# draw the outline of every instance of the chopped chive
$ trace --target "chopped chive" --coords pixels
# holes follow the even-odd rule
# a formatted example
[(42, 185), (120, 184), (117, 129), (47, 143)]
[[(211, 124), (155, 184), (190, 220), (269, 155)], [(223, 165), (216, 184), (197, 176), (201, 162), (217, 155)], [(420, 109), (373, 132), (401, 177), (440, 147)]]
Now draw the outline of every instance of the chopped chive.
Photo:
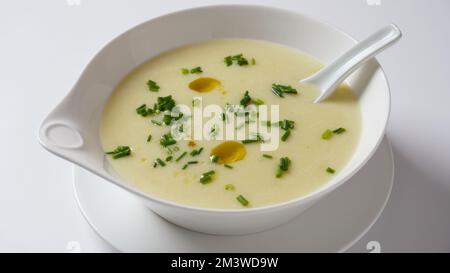
[(298, 94), (298, 91), (290, 86), (278, 84), (273, 83), (272, 86), (272, 92), (276, 95), (282, 98), (284, 98), (284, 94)]
[(281, 129), (282, 128), (283, 130), (287, 130), (294, 129), (295, 125), (295, 122), (294, 121), (285, 119), (286, 120), (279, 121), (279, 123), (278, 123)]
[(173, 138), (171, 133), (167, 133), (162, 136), (160, 140), (160, 145), (164, 147), (168, 147), (168, 146), (176, 144), (176, 140), (174, 139)]
[(279, 178), (282, 176), (283, 172), (278, 166), (276, 173), (276, 177)]
[(221, 114), (222, 118), (222, 121), (226, 121), (226, 114), (224, 113)]
[(178, 113), (178, 116), (172, 116), (172, 114), (168, 113), (170, 114), (165, 114), (163, 117), (162, 121), (165, 125), (169, 125), (172, 123), (172, 119), (173, 120), (177, 121), (183, 117), (183, 113)]
[[(249, 90), (245, 91), (243, 98), (240, 101), (240, 105), (244, 106), (244, 107), (249, 105), (250, 104), (260, 105), (264, 104), (264, 101), (260, 99), (252, 99), (249, 94)], [(248, 112), (245, 113), (248, 114)]]
[(264, 103), (264, 101), (260, 99), (254, 99), (252, 102), (256, 105), (263, 105)]
[(248, 201), (244, 196), (240, 195), (236, 198), (243, 206), (248, 206), (249, 202)]
[(192, 156), (196, 156), (200, 154), (203, 150), (203, 147), (199, 148), (201, 149), (191, 151), (190, 155)]
[(137, 111), (140, 109), (142, 109), (146, 107), (146, 104), (143, 104), (139, 106), (136, 110)]
[(233, 56), (228, 56), (224, 58), (224, 61), (227, 66), (231, 66), (233, 62), (232, 57)]
[(160, 88), (160, 87), (156, 82), (152, 80), (148, 80), (147, 84), (149, 91), (156, 92), (158, 92)]
[(281, 140), (284, 142), (287, 140), (290, 135), (290, 130), (288, 130), (282, 135)]
[(166, 157), (165, 161), (168, 162), (170, 162), (173, 158), (173, 156), (169, 156), (167, 157)]
[(226, 164), (224, 164), (224, 168), (225, 167), (229, 169), (233, 169), (233, 166)]
[(194, 164), (198, 164), (198, 161), (189, 161), (186, 163), (190, 165)]
[(181, 71), (182, 74), (185, 75), (189, 74), (189, 69), (185, 68), (182, 68)]
[(106, 154), (114, 154), (120, 152), (129, 148), (128, 146), (117, 146), (114, 150), (107, 152), (104, 153)]
[(211, 162), (216, 163), (218, 162), (219, 158), (217, 155), (214, 155), (210, 156), (210, 158)]
[(147, 114), (146, 107), (147, 109), (146, 104), (143, 104), (137, 108), (136, 109), (137, 114), (144, 116), (148, 115)]
[(210, 171), (209, 171), (205, 173), (202, 174), (204, 175), (213, 175), (216, 173), (214, 172), (216, 171), (212, 170)]
[(241, 58), (237, 60), (238, 65), (240, 66), (244, 65), (248, 65), (248, 60), (244, 58)]
[(252, 100), (250, 96), (249, 95), (249, 91), (247, 91), (249, 90), (245, 91), (244, 97), (240, 100), (240, 105), (245, 106), (249, 105)]
[(169, 115), (164, 115), (162, 121), (165, 125), (169, 125), (171, 123), (172, 119), (172, 118), (171, 114), (167, 114)]
[(164, 167), (166, 164), (164, 161), (159, 158), (157, 158), (156, 161), (160, 166)]
[(322, 137), (322, 139), (326, 140), (331, 138), (333, 136), (333, 132), (329, 129), (328, 129), (325, 131), (324, 132), (321, 137)]
[(162, 124), (162, 122), (155, 120), (152, 119), (151, 122), (152, 123), (156, 125), (161, 126)]
[(156, 103), (154, 103), (152, 110), (155, 114), (159, 114), (161, 112), (158, 107), (158, 104)]
[(289, 167), (290, 163), (290, 159), (287, 157), (283, 157), (281, 158), (280, 159), (280, 163), (279, 165), (280, 167), (283, 171), (287, 171)]
[(143, 104), (137, 108), (136, 109), (136, 113), (144, 117), (146, 117), (146, 116), (154, 114), (154, 110), (150, 108), (147, 107), (146, 104)]
[(291, 162), (289, 158), (287, 157), (281, 157), (279, 163), (276, 173), (276, 177), (279, 178), (288, 170)]
[(183, 152), (175, 161), (177, 162), (181, 160), (183, 157), (187, 155), (187, 152)]
[(202, 68), (199, 66), (198, 67), (192, 68), (190, 71), (191, 74), (198, 74), (203, 72)]
[(216, 172), (212, 170), (212, 171), (207, 172), (202, 174), (199, 181), (202, 184), (207, 184), (211, 182), (212, 182), (212, 177), (215, 173)]
[(174, 100), (170, 94), (169, 96), (163, 97), (159, 97), (157, 98), (157, 102), (155, 106), (155, 110), (162, 111), (170, 111), (174, 108), (176, 104)]
[(188, 166), (188, 164), (185, 164), (182, 168), (184, 171)]
[(341, 127), (332, 131), (334, 132), (332, 133), (337, 134), (341, 134), (347, 131), (346, 130), (346, 129)]
[(330, 167), (329, 166), (326, 170), (326, 172), (333, 174), (335, 173), (335, 169), (334, 169)]
[(264, 142), (262, 137), (258, 134), (257, 136), (256, 134), (256, 139), (249, 139), (241, 141), (241, 143), (245, 144), (249, 144), (254, 143)]
[(244, 58), (242, 53), (232, 56), (228, 56), (224, 58), (224, 61), (227, 66), (230, 66), (234, 63), (238, 64), (239, 66), (248, 65), (248, 60), (245, 58)]
[(232, 184), (226, 184), (225, 186), (225, 190), (232, 191), (236, 190), (235, 189), (235, 186)]
[(240, 143), (247, 144), (256, 143), (260, 141), (256, 139), (255, 140), (249, 139), (247, 140), (240, 141), (242, 142)]
[(272, 87), (272, 92), (276, 95), (282, 98), (284, 97), (283, 93), (278, 89), (277, 88), (273, 88), (273, 85)]
[(274, 157), (268, 154), (263, 154), (262, 156), (266, 158), (271, 159)]
[(147, 138), (147, 142), (150, 142), (152, 138), (152, 137), (151, 133)]
[(116, 159), (121, 158), (127, 156), (128, 156), (131, 154), (131, 150), (129, 146), (117, 146), (115, 149), (109, 152), (107, 152), (105, 153), (111, 155), (113, 159)]
[(212, 180), (211, 176), (202, 176), (200, 179), (200, 183), (203, 184), (207, 184), (211, 182), (212, 182)]
[(333, 130), (327, 129), (322, 135), (322, 139), (330, 139), (333, 135), (334, 134), (341, 134), (347, 131), (346, 130), (346, 129), (341, 127), (339, 128), (338, 128), (332, 131)]
[(124, 151), (117, 153), (113, 155), (112, 156), (113, 159), (117, 159), (131, 155), (130, 154), (130, 152), (128, 151)]

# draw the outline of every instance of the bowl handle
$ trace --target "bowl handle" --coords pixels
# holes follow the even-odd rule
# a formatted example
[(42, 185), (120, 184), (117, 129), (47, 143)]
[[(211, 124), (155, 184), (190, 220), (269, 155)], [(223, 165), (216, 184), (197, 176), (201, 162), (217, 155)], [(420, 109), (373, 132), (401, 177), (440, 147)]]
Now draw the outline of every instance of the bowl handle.
[(76, 111), (70, 102), (70, 93), (45, 119), (39, 128), (38, 136), (40, 144), (47, 150), (65, 159), (76, 163), (86, 161), (86, 150), (86, 140), (83, 136), (78, 123), (77, 118), (81, 114), (74, 111)]
[(75, 124), (69, 120), (59, 119), (53, 119), (51, 114), (41, 125), (39, 129), (39, 142), (48, 151), (56, 155), (81, 166), (90, 165), (91, 158), (87, 152), (85, 140)]
[(83, 138), (79, 132), (74, 125), (67, 121), (59, 120), (61, 121), (47, 121), (43, 122), (39, 130), (39, 139), (41, 143), (45, 148), (50, 149), (65, 149), (63, 150), (72, 149), (78, 149), (83, 147), (84, 142)]

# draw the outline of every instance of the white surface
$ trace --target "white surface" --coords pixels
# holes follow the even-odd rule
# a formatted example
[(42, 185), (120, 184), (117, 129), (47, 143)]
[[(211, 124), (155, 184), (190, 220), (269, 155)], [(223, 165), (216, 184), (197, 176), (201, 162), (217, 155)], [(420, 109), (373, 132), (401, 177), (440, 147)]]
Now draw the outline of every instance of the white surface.
[[(371, 61), (346, 81), (357, 95), (360, 106), (362, 127), (360, 140), (349, 162), (327, 183), (303, 197), (270, 206), (240, 210), (228, 210), (197, 208), (179, 204), (147, 194), (131, 184), (124, 181), (105, 164), (104, 152), (98, 134), (101, 118), (101, 106), (105, 104), (118, 82), (138, 65), (171, 48), (215, 38), (239, 37), (270, 41), (297, 48), (326, 63), (331, 61), (354, 45), (355, 41), (336, 29), (304, 16), (284, 10), (259, 6), (222, 5), (187, 10), (171, 14), (155, 20), (150, 20), (124, 33), (103, 48), (90, 63), (72, 89), (70, 93), (44, 120), (39, 130), (39, 142), (51, 152), (91, 171), (141, 198), (147, 206), (164, 218), (176, 224), (196, 231), (220, 235), (241, 235), (264, 231), (291, 220), (323, 197), (344, 183), (362, 167), (373, 154), (385, 135), (390, 106), (389, 88), (386, 77), (376, 61)], [(294, 25), (296, 36), (278, 35), (280, 29), (293, 29)], [(391, 30), (391, 41), (400, 37), (400, 32), (396, 27)], [(229, 14), (234, 14), (233, 24), (230, 23)], [(323, 44), (325, 40), (334, 47)], [(170, 31), (171, 36), (166, 36), (166, 31)], [(237, 27), (246, 24), (245, 28)], [(363, 42), (359, 46), (367, 44)]]
[[(93, 232), (78, 210), (71, 185), (71, 165), (43, 150), (37, 143), (37, 127), (48, 111), (58, 103), (73, 85), (85, 65), (104, 44), (128, 28), (153, 17), (172, 11), (207, 4), (222, 3), (225, 1), (134, 1), (81, 0), (80, 6), (69, 6), (65, 0), (43, 1), (6, 1), (0, 10), (0, 46), (1, 99), (3, 103), (0, 112), (2, 131), (0, 137), (3, 153), (0, 162), (3, 174), (0, 192), (0, 251), (66, 251), (67, 242), (78, 241), (82, 251), (114, 251)], [(350, 251), (366, 251), (366, 243), (375, 240), (381, 243), (381, 251), (450, 251), (450, 169), (447, 164), (450, 160), (450, 108), (447, 104), (450, 100), (450, 39), (450, 1), (444, 0), (378, 0), (382, 5), (367, 5), (366, 0), (349, 0), (343, 1), (327, 0), (259, 1), (228, 1), (235, 3), (257, 3), (293, 9), (334, 25), (360, 39), (381, 26), (394, 22), (402, 29), (404, 37), (396, 46), (381, 54), (378, 58), (390, 80), (392, 95), (392, 113), (387, 133), (392, 143), (396, 165), (396, 178), (391, 198), (384, 213), (373, 227)]]
[(385, 138), (371, 160), (354, 176), (346, 183), (290, 222), (264, 232), (243, 236), (216, 236), (193, 232), (170, 223), (145, 207), (141, 201), (131, 194), (95, 175), (79, 167), (74, 167), (74, 186), (78, 202), (85, 217), (99, 235), (117, 249), (124, 252), (287, 252), (343, 252), (356, 242), (372, 225), (381, 214), (388, 200), (392, 187), (394, 175), (394, 165), (391, 147)]

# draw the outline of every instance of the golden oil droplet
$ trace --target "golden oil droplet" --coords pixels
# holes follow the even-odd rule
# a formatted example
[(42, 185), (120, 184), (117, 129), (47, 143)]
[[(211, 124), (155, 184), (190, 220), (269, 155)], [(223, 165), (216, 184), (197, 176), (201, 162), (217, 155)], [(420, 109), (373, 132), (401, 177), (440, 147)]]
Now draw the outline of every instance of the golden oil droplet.
[(234, 141), (225, 141), (212, 149), (211, 154), (216, 156), (219, 158), (218, 161), (219, 164), (226, 164), (238, 161), (244, 159), (244, 158), (246, 154), (246, 149), (244, 145), (242, 143)]
[(190, 82), (189, 87), (192, 90), (202, 93), (210, 92), (221, 85), (220, 81), (217, 80), (213, 78), (206, 77), (202, 77)]

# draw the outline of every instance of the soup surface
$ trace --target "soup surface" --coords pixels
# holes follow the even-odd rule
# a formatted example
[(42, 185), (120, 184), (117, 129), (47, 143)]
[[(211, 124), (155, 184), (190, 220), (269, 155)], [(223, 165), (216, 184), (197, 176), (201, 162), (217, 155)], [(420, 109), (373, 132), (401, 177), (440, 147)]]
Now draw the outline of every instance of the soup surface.
[[(114, 171), (126, 181), (151, 195), (178, 203), (207, 208), (242, 209), (269, 205), (286, 201), (306, 195), (330, 181), (348, 162), (357, 146), (360, 133), (360, 112), (358, 102), (348, 86), (343, 85), (327, 100), (318, 104), (311, 103), (318, 94), (313, 88), (299, 85), (298, 81), (320, 69), (322, 65), (312, 57), (294, 49), (268, 42), (242, 39), (210, 40), (209, 41), (182, 47), (164, 53), (142, 64), (125, 77), (115, 89), (103, 111), (100, 133), (103, 148)], [(247, 135), (244, 140), (220, 140), (213, 135), (220, 129), (213, 125), (209, 132), (212, 139), (193, 139), (195, 129), (188, 115), (171, 117), (167, 111), (173, 108), (174, 104), (188, 106), (192, 108), (215, 104), (223, 107), (228, 104), (242, 106), (279, 105), (279, 122), (244, 111), (237, 114), (224, 110), (227, 114), (226, 121), (230, 117), (243, 115), (245, 122), (234, 127), (235, 131), (246, 130), (246, 126), (253, 123), (279, 130), (277, 150), (261, 151), (261, 143), (268, 141), (265, 137)], [(184, 139), (176, 140), (169, 132), (177, 122), (179, 131), (187, 130), (190, 124), (191, 133)], [(203, 124), (209, 120), (203, 117)], [(179, 121), (184, 121), (184, 125), (180, 126)]]

